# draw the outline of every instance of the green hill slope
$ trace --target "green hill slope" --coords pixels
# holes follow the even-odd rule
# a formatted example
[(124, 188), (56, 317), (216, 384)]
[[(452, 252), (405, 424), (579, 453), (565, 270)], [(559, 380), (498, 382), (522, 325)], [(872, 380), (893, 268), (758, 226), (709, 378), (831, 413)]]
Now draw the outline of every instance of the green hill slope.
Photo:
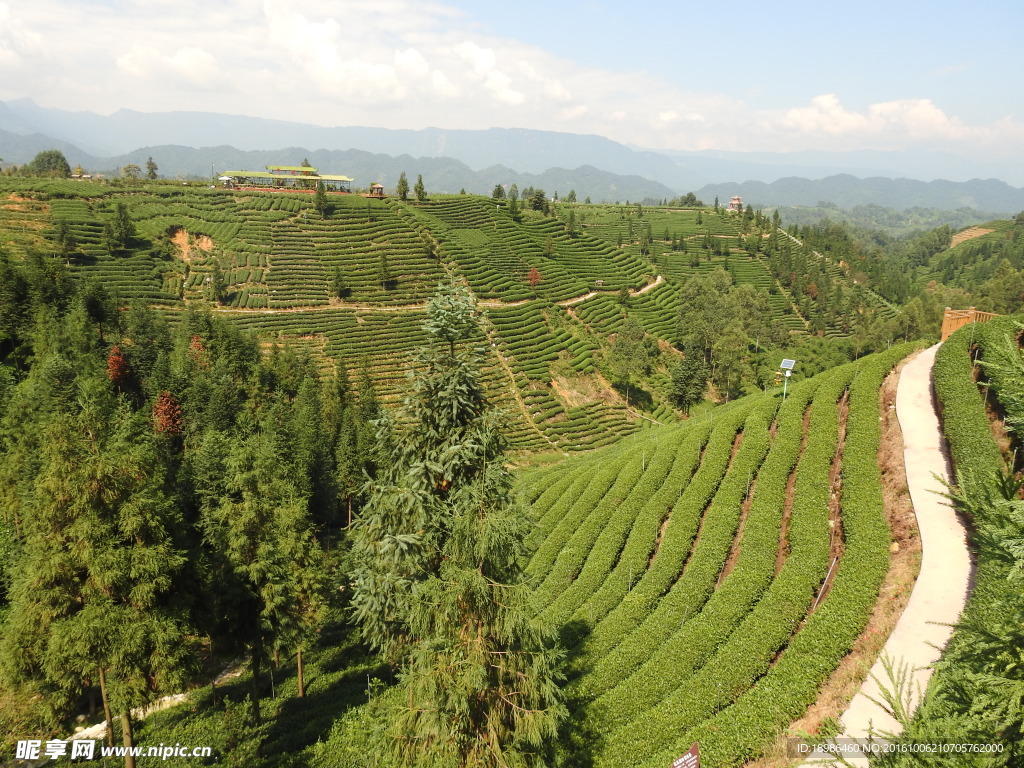
[(698, 739), (709, 766), (737, 765), (759, 753), (775, 734), (803, 712), (865, 625), (888, 565), (889, 530), (884, 518), (877, 460), (879, 387), (890, 368), (913, 348), (906, 345), (820, 375), (795, 386), (784, 404), (778, 397), (751, 396), (680, 427), (651, 430), (605, 450), (524, 476), (521, 487), (539, 517), (538, 548), (529, 569), (539, 585), (534, 596), (541, 615), (561, 626), (570, 650), (575, 715), (573, 748), (589, 751), (596, 765), (666, 765)]
[[(838, 265), (807, 248), (759, 214), (705, 210), (554, 204), (547, 215), (524, 203), (515, 215), (508, 202), (470, 195), (433, 197), (421, 202), (330, 194), (324, 216), (317, 212), (312, 193), (235, 191), (167, 183), (108, 184), (85, 181), (7, 178), (0, 185), (0, 247), (16, 257), (36, 251), (66, 260), (76, 278), (96, 280), (123, 300), (137, 300), (163, 309), (172, 320), (186, 305), (202, 304), (267, 338), (302, 342), (327, 365), (339, 356), (354, 365), (365, 359), (385, 400), (398, 399), (425, 299), (438, 282), (452, 278), (466, 282), (488, 314), (487, 372), (491, 395), (511, 417), (513, 445), (522, 450), (581, 450), (603, 445), (652, 424), (675, 422), (678, 413), (668, 402), (671, 374), (680, 357), (673, 348), (689, 329), (680, 324), (680, 290), (723, 269), (734, 285), (764, 292), (767, 315), (743, 320), (748, 362), (734, 395), (770, 381), (765, 346), (768, 337), (781, 347), (810, 334), (845, 337), (872, 296), (858, 289)], [(634, 320), (647, 336), (646, 359), (635, 378), (616, 356), (615, 339)], [(122, 247), (113, 246), (105, 232), (121, 206), (133, 222), (137, 234)], [(876, 301), (878, 312), (894, 311)]]

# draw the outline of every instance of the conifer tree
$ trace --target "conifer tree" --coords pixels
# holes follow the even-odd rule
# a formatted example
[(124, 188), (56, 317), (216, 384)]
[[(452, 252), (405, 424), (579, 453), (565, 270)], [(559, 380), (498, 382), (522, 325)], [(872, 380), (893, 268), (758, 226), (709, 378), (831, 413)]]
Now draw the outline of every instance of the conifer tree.
[(423, 180), (422, 174), (418, 174), (416, 182), (414, 186), (414, 191), (417, 201), (421, 202), (425, 201), (427, 196)]
[(248, 651), (253, 679), (253, 710), (255, 721), (260, 723), (261, 672), (273, 652), (287, 643), (297, 644), (318, 623), (324, 599), (322, 552), (314, 539), (304, 498), (288, 474), (287, 463), (274, 432), (271, 417), (260, 428), (234, 446), (227, 460), (227, 495), (219, 505), (206, 511), (204, 522), (205, 536), (217, 553), (218, 581), (226, 602), (234, 608), (233, 633)]
[(328, 211), (328, 204), (325, 187), (322, 181), (317, 181), (314, 197), (314, 207), (315, 209), (322, 219), (327, 217)]
[(401, 201), (407, 200), (409, 191), (409, 184), (405, 173), (403, 170), (400, 174), (396, 187), (396, 193)]
[(63, 219), (59, 219), (55, 222), (54, 231), (54, 242), (58, 254), (67, 260), (77, 247), (77, 242), (68, 224), (67, 220)]
[(321, 527), (332, 527), (336, 522), (336, 503), (337, 497), (333, 474), (333, 459), (331, 455), (329, 436), (326, 432), (323, 417), (323, 407), (318, 379), (315, 375), (304, 378), (292, 406), (291, 424), (285, 449), (292, 458), (295, 484), (307, 501), (310, 518)]
[(393, 284), (395, 279), (390, 267), (386, 253), (382, 253), (379, 260), (377, 274), (378, 282), (380, 283), (383, 290), (388, 290)]
[(111, 234), (114, 242), (118, 249), (127, 249), (136, 236), (136, 229), (126, 204), (120, 201), (116, 203), (114, 215), (111, 226)]
[(14, 661), (14, 677), (42, 680), (56, 701), (71, 702), (85, 687), (99, 683), (110, 734), (114, 712), (119, 717), (124, 745), (132, 746), (131, 711), (184, 684), (190, 668), (191, 632), (173, 587), (186, 559), (174, 535), (180, 524), (176, 509), (164, 492), (164, 472), (145, 413), (133, 412), (114, 396), (103, 372), (86, 370), (81, 377), (59, 385), (72, 395), (61, 403), (43, 394), (57, 383), (44, 371), (38, 392), (55, 410), (40, 424), (42, 452), (35, 477), (20, 484), (32, 501), (23, 520), (23, 555), (12, 586), (12, 617), (3, 641), (4, 657)]
[(370, 497), (354, 529), (353, 609), (364, 638), (402, 668), (399, 712), (389, 727), (386, 745), (391, 765), (501, 766), (538, 764), (564, 713), (557, 684), (559, 656), (547, 632), (535, 622), (523, 576), (530, 525), (523, 508), (513, 499), (510, 476), (504, 464), (504, 444), (484, 395), (479, 369), (480, 351), (473, 346), (481, 337), (472, 300), (466, 290), (453, 284), (441, 288), (429, 303), (425, 328), (431, 344), (417, 353), (408, 396), (396, 423), (407, 427), (394, 435), (390, 459), (370, 487)]
[(327, 443), (332, 454), (333, 484), (341, 511), (346, 520), (346, 527), (351, 525), (353, 512), (364, 478), (358, 450), (359, 434), (357, 408), (344, 361), (339, 360), (332, 378), (326, 382), (323, 409), (324, 427)]

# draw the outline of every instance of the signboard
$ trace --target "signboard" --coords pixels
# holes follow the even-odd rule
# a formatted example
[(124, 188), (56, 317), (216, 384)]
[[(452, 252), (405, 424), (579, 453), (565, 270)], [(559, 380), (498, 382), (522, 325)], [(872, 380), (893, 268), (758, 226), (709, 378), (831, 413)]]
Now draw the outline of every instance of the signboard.
[(700, 764), (699, 746), (696, 741), (691, 747), (686, 754), (676, 759), (672, 764), (671, 768), (699, 768)]
[(795, 360), (791, 359), (783, 359), (780, 368), (787, 370), (792, 370), (795, 366)]

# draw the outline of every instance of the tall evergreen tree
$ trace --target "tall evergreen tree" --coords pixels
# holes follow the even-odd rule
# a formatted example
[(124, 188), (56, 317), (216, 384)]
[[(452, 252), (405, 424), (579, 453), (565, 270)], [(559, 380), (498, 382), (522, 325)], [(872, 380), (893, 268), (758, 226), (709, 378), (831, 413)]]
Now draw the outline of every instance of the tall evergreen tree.
[(125, 202), (119, 201), (115, 205), (114, 215), (110, 223), (109, 240), (116, 250), (124, 250), (130, 246), (136, 235), (135, 225)]
[(383, 290), (389, 290), (395, 281), (394, 275), (390, 267), (386, 253), (381, 253), (378, 265), (377, 276), (379, 282)]
[(67, 220), (63, 219), (59, 219), (55, 222), (54, 229), (54, 244), (59, 255), (67, 260), (77, 247), (77, 242), (68, 224)]
[(480, 353), (473, 344), (481, 338), (472, 301), (465, 289), (453, 285), (440, 289), (428, 306), (428, 347), (418, 352), (408, 395), (398, 419), (389, 462), (381, 469), (361, 518), (356, 522), (354, 539), (353, 608), (364, 638), (401, 667), (401, 709), (389, 728), (390, 764), (473, 766), (538, 765), (564, 713), (557, 684), (559, 656), (549, 636), (533, 619), (523, 575), (530, 526), (523, 509), (512, 497), (510, 474), (504, 465), (503, 442), (485, 397), (479, 372)]
[(314, 197), (314, 207), (321, 218), (326, 218), (328, 213), (328, 204), (325, 187), (322, 181), (317, 181)]
[(253, 699), (255, 722), (260, 723), (261, 673), (272, 653), (288, 642), (298, 643), (319, 620), (324, 593), (322, 553), (313, 536), (305, 500), (288, 473), (288, 464), (271, 424), (265, 424), (234, 446), (227, 460), (227, 494), (220, 504), (206, 511), (204, 522), (205, 536), (217, 554), (218, 578), (226, 602), (233, 607), (235, 639), (246, 645), (253, 677)]
[(401, 201), (408, 200), (409, 186), (405, 171), (400, 173), (400, 175), (396, 187), (396, 193)]
[(11, 622), (3, 640), (5, 658), (15, 660), (14, 675), (44, 680), (57, 700), (71, 701), (86, 687), (99, 683), (110, 734), (112, 714), (117, 712), (125, 745), (132, 745), (131, 711), (184, 684), (190, 667), (191, 633), (173, 586), (186, 558), (174, 537), (180, 523), (176, 509), (164, 492), (164, 473), (146, 415), (132, 412), (114, 396), (102, 373), (90, 372), (60, 385), (74, 394), (60, 406), (44, 395), (56, 383), (44, 372), (38, 392), (56, 408), (42, 429), (43, 451), (36, 474), (26, 486), (33, 503), (23, 521), (24, 552), (12, 589)]

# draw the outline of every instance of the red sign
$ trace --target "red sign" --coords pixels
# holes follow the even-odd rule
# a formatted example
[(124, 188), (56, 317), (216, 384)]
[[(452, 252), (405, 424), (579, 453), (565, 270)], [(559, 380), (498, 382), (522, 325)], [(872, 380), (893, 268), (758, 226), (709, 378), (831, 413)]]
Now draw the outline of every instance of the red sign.
[(691, 747), (686, 754), (676, 759), (672, 764), (671, 768), (699, 768), (700, 764), (699, 746), (696, 741)]

